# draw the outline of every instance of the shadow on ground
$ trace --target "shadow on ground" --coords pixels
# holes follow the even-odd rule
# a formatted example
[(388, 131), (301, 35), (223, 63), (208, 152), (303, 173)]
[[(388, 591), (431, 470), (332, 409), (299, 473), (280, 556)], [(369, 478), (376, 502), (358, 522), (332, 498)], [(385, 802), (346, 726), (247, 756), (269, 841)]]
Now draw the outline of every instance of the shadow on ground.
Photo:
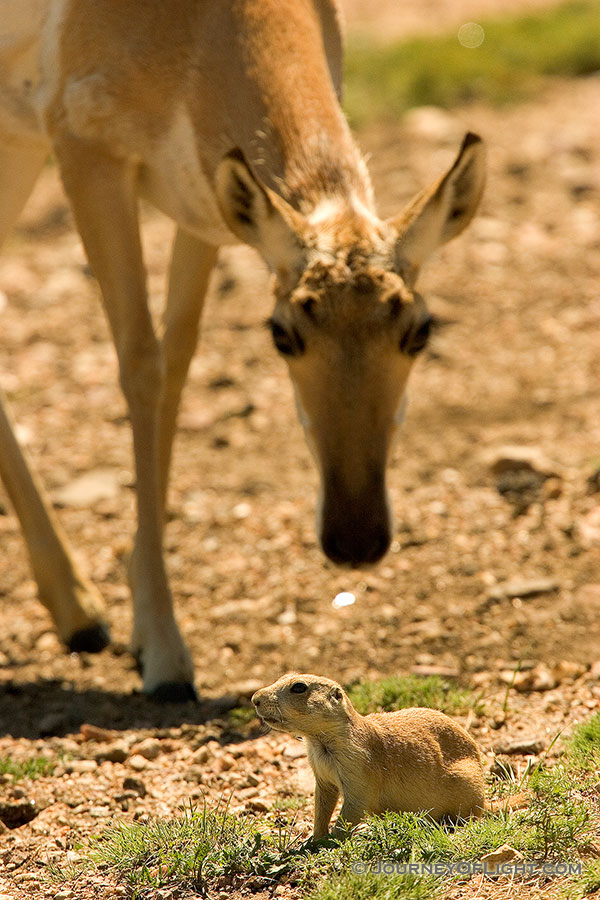
[(60, 681), (40, 681), (28, 683), (5, 682), (0, 695), (0, 735), (32, 739), (78, 733), (82, 724), (88, 723), (114, 731), (145, 728), (166, 729), (188, 725), (195, 727), (222, 716), (239, 703), (239, 698), (229, 695), (208, 699), (168, 704), (154, 701), (139, 693), (123, 693), (90, 689), (78, 690)]

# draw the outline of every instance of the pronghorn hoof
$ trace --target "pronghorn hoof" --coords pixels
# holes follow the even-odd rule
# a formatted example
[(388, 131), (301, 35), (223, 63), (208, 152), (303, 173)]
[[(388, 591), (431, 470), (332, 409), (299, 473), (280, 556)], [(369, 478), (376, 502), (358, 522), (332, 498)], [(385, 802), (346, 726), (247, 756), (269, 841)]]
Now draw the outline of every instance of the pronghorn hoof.
[(67, 645), (69, 652), (80, 652), (97, 653), (103, 650), (110, 642), (110, 634), (107, 626), (100, 624), (74, 632)]
[(191, 701), (197, 702), (198, 698), (194, 686), (189, 682), (164, 682), (148, 693), (149, 698), (156, 701), (164, 703), (179, 703)]

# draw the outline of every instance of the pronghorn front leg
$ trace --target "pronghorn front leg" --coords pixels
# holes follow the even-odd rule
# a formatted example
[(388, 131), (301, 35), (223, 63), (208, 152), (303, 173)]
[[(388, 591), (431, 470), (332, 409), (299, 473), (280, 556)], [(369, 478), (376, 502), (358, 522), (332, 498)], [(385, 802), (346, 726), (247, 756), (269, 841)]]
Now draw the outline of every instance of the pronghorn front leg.
[(172, 254), (167, 301), (164, 317), (162, 347), (165, 370), (160, 409), (159, 440), (159, 451), (162, 506), (166, 507), (169, 471), (178, 410), (181, 394), (198, 339), (199, 323), (210, 275), (216, 259), (217, 248), (206, 244), (182, 229), (177, 232)]
[(132, 425), (137, 487), (138, 528), (130, 568), (130, 576), (134, 606), (134, 651), (140, 653), (145, 691), (167, 699), (185, 699), (194, 696), (192, 663), (175, 621), (163, 556), (162, 523), (158, 453), (158, 409), (162, 383), (162, 362), (148, 307), (137, 210), (136, 167), (129, 161), (113, 157), (101, 147), (67, 137), (60, 137), (55, 144), (63, 178), (91, 266), (99, 281), (118, 356), (121, 385), (127, 401)]

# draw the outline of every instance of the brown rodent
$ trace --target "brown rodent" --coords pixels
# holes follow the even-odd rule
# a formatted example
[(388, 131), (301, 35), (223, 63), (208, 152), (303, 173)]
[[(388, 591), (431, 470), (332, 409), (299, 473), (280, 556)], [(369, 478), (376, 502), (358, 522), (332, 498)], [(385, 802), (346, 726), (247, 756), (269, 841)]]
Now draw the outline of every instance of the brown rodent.
[(260, 719), (274, 729), (306, 737), (308, 758), (315, 776), (315, 808), (313, 838), (318, 839), (326, 835), (334, 808), (341, 792), (344, 802), (333, 834), (345, 831), (342, 822), (354, 827), (367, 815), (389, 811), (426, 812), (435, 819), (480, 816), (486, 811), (482, 765), (477, 744), (463, 728), (442, 712), (426, 708), (412, 708), (363, 716), (357, 712), (341, 686), (334, 681), (316, 675), (291, 673), (255, 693), (251, 698)]

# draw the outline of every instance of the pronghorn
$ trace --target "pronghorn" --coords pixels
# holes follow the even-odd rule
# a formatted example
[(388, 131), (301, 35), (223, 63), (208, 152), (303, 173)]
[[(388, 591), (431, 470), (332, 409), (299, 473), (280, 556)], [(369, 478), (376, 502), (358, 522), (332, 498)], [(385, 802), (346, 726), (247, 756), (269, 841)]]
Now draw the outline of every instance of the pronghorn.
[[(257, 249), (271, 270), (275, 304), (271, 324), (275, 347), (287, 360), (301, 420), (321, 477), (317, 532), (325, 554), (340, 565), (375, 563), (387, 550), (392, 535), (384, 472), (414, 357), (426, 342), (430, 319), (414, 284), (420, 267), (433, 250), (462, 231), (475, 212), (484, 184), (484, 149), (478, 136), (467, 134), (453, 167), (395, 218), (385, 221), (377, 217), (368, 173), (340, 109), (342, 42), (338, 0), (12, 0), (0, 0), (0, 238), (16, 219), (50, 150), (54, 153), (89, 261), (99, 282), (118, 357), (120, 380), (130, 411), (136, 471), (138, 527), (130, 565), (134, 610), (132, 650), (141, 660), (145, 692), (168, 698), (193, 697), (193, 665), (177, 626), (163, 558), (162, 535), (171, 450), (181, 392), (196, 344), (205, 291), (219, 245), (241, 241)], [(78, 569), (43, 492), (24, 459), (3, 404), (0, 408), (0, 472), (22, 525), (40, 595), (67, 647), (100, 650), (108, 640), (103, 603), (98, 591)], [(177, 222), (161, 339), (155, 335), (148, 308), (137, 209), (139, 193)]]

